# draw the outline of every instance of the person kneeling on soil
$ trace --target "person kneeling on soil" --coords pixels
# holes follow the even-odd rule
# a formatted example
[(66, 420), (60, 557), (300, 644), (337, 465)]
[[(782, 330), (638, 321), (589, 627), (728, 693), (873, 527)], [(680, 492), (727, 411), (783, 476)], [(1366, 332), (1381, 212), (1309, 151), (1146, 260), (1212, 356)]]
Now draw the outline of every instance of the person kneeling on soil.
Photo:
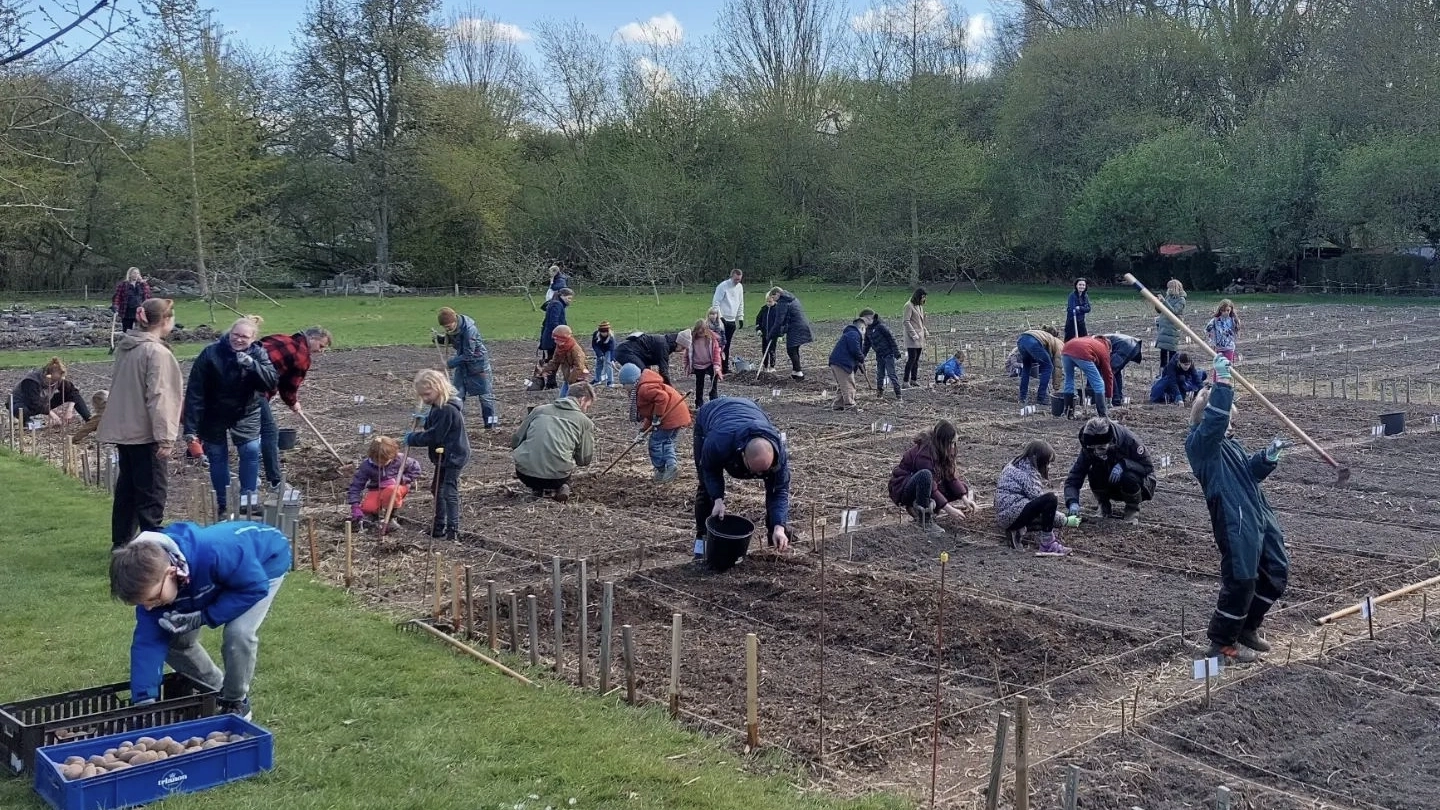
[(1282, 530), (1259, 484), (1275, 470), (1286, 442), (1277, 437), (1262, 451), (1248, 456), (1243, 446), (1229, 434), (1234, 393), (1230, 383), (1230, 362), (1223, 356), (1217, 356), (1213, 362), (1215, 386), (1198, 393), (1191, 412), (1191, 427), (1185, 443), (1187, 459), (1202, 488), (1211, 516), (1212, 528), (1221, 556), (1221, 586), (1215, 611), (1206, 632), (1211, 642), (1207, 657), (1223, 656), (1225, 663), (1252, 663), (1271, 648), (1258, 631), (1268, 610), (1283, 594), (1287, 585), (1289, 565)]
[(629, 392), (631, 421), (644, 425), (649, 434), (649, 454), (651, 463), (655, 470), (654, 480), (662, 483), (674, 480), (678, 473), (678, 461), (675, 449), (675, 436), (678, 430), (692, 425), (692, 417), (683, 394), (663, 382), (659, 374), (649, 369), (642, 370), (633, 364), (626, 364), (620, 371), (620, 382)]
[(595, 455), (595, 426), (586, 413), (594, 403), (595, 393), (592, 386), (584, 380), (570, 384), (569, 395), (548, 404), (537, 407), (529, 413), (511, 439), (512, 455), (516, 470), (516, 477), (538, 497), (550, 497), (561, 503), (567, 502), (570, 492), (569, 482), (575, 468), (592, 465)]
[(994, 500), (997, 522), (1005, 532), (1012, 548), (1023, 548), (1026, 533), (1041, 532), (1036, 556), (1066, 556), (1072, 550), (1062, 544), (1059, 530), (1063, 527), (1073, 528), (1080, 525), (1081, 518), (1058, 511), (1059, 502), (1049, 485), (1049, 469), (1054, 457), (1054, 449), (1044, 440), (1032, 440), (1023, 448), (1022, 453), (1004, 467), (998, 479)]
[(694, 555), (696, 560), (702, 559), (705, 551), (706, 521), (711, 516), (722, 518), (726, 515), (725, 492), (725, 473), (737, 479), (762, 479), (765, 486), (767, 539), (782, 551), (788, 548), (789, 485), (788, 456), (779, 432), (762, 409), (753, 400), (736, 397), (722, 397), (708, 402), (699, 410), (695, 422), (693, 450), (698, 482), (694, 510), (696, 533)]
[(947, 385), (957, 384), (964, 380), (964, 364), (966, 357), (964, 350), (956, 350), (952, 356), (940, 365), (936, 367), (934, 375), (936, 383)]
[(1187, 402), (1203, 388), (1206, 375), (1194, 366), (1188, 353), (1181, 352), (1173, 356), (1162, 371), (1161, 375), (1151, 387), (1150, 400), (1151, 404), (1166, 404)]
[(414, 388), (422, 407), (426, 407), (422, 430), (407, 433), (402, 442), (410, 448), (425, 447), (436, 472), (431, 486), (436, 506), (430, 535), (435, 538), (457, 539), (460, 527), (459, 480), (470, 453), (470, 446), (465, 427), (463, 403), (451, 382), (441, 371), (426, 368), (418, 373), (414, 382)]
[(589, 376), (586, 354), (574, 337), (572, 329), (567, 325), (556, 326), (552, 333), (554, 348), (551, 356), (545, 363), (536, 367), (533, 378), (526, 386), (533, 390), (541, 390), (547, 386), (547, 381), (558, 378), (560, 382), (560, 397), (568, 396), (570, 384), (583, 381)]
[[(131, 649), (131, 699), (136, 705), (158, 700), (164, 664), (218, 691), (220, 711), (250, 718), (249, 688), (255, 671), (259, 629), (291, 564), (290, 542), (279, 530), (259, 522), (231, 521), (204, 527), (188, 522), (175, 523), (159, 531), (145, 531), (112, 552), (109, 571), (112, 598), (136, 608), (136, 622)], [(200, 629), (204, 627), (223, 627), (223, 673), (200, 644)]]
[(89, 421), (93, 415), (75, 385), (66, 378), (67, 368), (59, 358), (55, 356), (42, 368), (34, 370), (21, 379), (11, 392), (11, 417), (18, 417), (23, 413), (26, 419), (39, 418), (48, 426), (63, 425), (76, 420)]
[(945, 530), (933, 521), (936, 510), (953, 517), (962, 518), (975, 511), (974, 493), (960, 476), (956, 463), (958, 448), (956, 427), (947, 420), (941, 420), (932, 430), (921, 433), (893, 470), (889, 483), (889, 493), (892, 501), (906, 510), (923, 530), (932, 535), (946, 535)]
[(366, 457), (360, 464), (347, 491), (347, 500), (350, 506), (352, 523), (357, 528), (363, 528), (365, 518), (376, 521), (384, 520), (387, 511), (391, 511), (391, 521), (385, 531), (396, 531), (399, 527), (392, 517), (403, 505), (412, 485), (423, 474), (419, 462), (408, 455), (402, 463), (399, 457), (399, 444), (395, 439), (385, 436), (376, 436), (371, 440)]
[(1121, 520), (1138, 523), (1140, 503), (1153, 497), (1156, 486), (1153, 464), (1144, 445), (1134, 433), (1104, 416), (1089, 419), (1080, 432), (1079, 439), (1081, 450), (1066, 479), (1064, 489), (1069, 514), (1078, 516), (1080, 512), (1080, 489), (1088, 478), (1092, 493), (1098, 501), (1101, 517), (1113, 517), (1111, 502), (1119, 499), (1126, 505)]

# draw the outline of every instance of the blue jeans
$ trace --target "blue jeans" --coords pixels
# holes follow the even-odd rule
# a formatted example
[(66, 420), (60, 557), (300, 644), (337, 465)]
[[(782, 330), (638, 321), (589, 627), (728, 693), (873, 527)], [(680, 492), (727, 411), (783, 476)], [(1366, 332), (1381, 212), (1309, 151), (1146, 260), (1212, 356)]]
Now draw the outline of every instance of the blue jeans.
[[(218, 511), (225, 512), (228, 507), (228, 490), (230, 478), (228, 445), (224, 442), (206, 442), (202, 445), (208, 462), (211, 481), (216, 493)], [(260, 438), (244, 442), (235, 441), (238, 458), (238, 475), (241, 494), (255, 493), (258, 489), (260, 458)]]
[(657, 471), (672, 467), (678, 466), (678, 460), (675, 447), (675, 438), (679, 428), (667, 430), (657, 427), (650, 431), (648, 447), (651, 464)]
[(484, 426), (488, 429), (495, 427), (498, 423), (498, 410), (492, 387), (493, 371), (487, 358), (482, 372), (471, 374), (466, 373), (463, 366), (454, 369), (452, 375), (452, 383), (458, 391), (462, 404), (471, 394), (480, 398)]
[(900, 381), (896, 373), (896, 358), (892, 356), (881, 356), (877, 354), (876, 359), (876, 375), (875, 382), (878, 392), (883, 395), (885, 384), (887, 377), (892, 383), (897, 397), (901, 397)]
[(1091, 361), (1064, 356), (1062, 360), (1064, 375), (1063, 392), (1068, 395), (1074, 395), (1075, 391), (1074, 373), (1077, 367), (1081, 370), (1085, 377), (1087, 385), (1093, 395), (1097, 410), (1102, 415), (1106, 415), (1105, 398), (1106, 392), (1103, 378), (1100, 374), (1095, 363)]
[(613, 360), (613, 353), (596, 353), (596, 366), (594, 375), (591, 381), (593, 385), (603, 382), (608, 385), (614, 385), (614, 372), (611, 364)]
[(1052, 356), (1039, 339), (1031, 335), (1022, 334), (1016, 342), (1020, 353), (1021, 365), (1019, 380), (1020, 402), (1024, 403), (1028, 398), (1030, 376), (1033, 367), (1038, 367), (1038, 389), (1036, 393), (1036, 402), (1040, 405), (1048, 404), (1051, 381), (1054, 370)]
[(263, 466), (266, 480), (272, 485), (278, 485), (282, 477), (278, 444), (278, 428), (273, 416), (271, 400), (263, 399), (261, 403), (261, 450)]

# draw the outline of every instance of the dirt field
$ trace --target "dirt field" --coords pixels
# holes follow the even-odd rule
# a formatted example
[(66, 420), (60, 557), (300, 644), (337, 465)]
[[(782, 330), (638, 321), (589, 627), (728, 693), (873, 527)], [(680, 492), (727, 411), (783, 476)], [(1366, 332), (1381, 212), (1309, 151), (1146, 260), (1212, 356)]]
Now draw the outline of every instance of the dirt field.
[[(1433, 382), (1440, 378), (1440, 317), (1431, 310), (1303, 306), (1242, 310), (1241, 369), (1354, 473), (1348, 486), (1303, 446), (1292, 449), (1265, 487), (1286, 531), (1293, 565), (1290, 591), (1267, 623), (1276, 648), (1267, 665), (1222, 675), (1207, 709), (1190, 671), (1218, 586), (1217, 561), (1203, 500), (1184, 460), (1185, 408), (1142, 405), (1157, 358), (1126, 370), (1127, 391), (1137, 402), (1118, 414), (1167, 465), (1137, 527), (1092, 517), (1065, 537), (1075, 556), (1044, 560), (1003, 547), (988, 504), (999, 470), (1030, 437), (1047, 438), (1057, 449), (1056, 489), (1075, 454), (1079, 422), (1020, 412), (1014, 382), (996, 368), (1033, 315), (938, 318), (934, 356), (968, 345), (972, 383), (956, 388), (907, 392), (904, 405), (862, 390), (860, 413), (828, 410), (834, 386), (822, 364), (839, 326), (818, 326), (804, 382), (739, 373), (721, 384), (721, 394), (756, 397), (786, 434), (792, 461), (793, 522), (802, 530), (789, 556), (760, 551), (726, 575), (707, 574), (689, 564), (695, 482), (687, 433), (680, 438), (681, 476), (669, 485), (653, 485), (642, 446), (601, 479), (582, 472), (569, 505), (534, 500), (513, 479), (507, 438), (528, 407), (548, 398), (522, 389), (534, 346), (493, 344), (503, 429), (470, 431), (474, 454), (462, 484), (463, 537), (460, 543), (435, 542), (418, 530), (429, 519), (429, 494), (413, 497), (403, 530), (386, 541), (357, 537), (354, 589), (366, 599), (406, 617), (434, 612), (434, 564), (472, 566), (483, 637), (486, 579), (501, 593), (500, 647), (510, 645), (507, 593), (518, 594), (520, 636), (526, 636), (525, 594), (538, 597), (540, 656), (554, 659), (551, 570), (558, 556), (564, 575), (564, 678), (578, 682), (579, 560), (587, 561), (588, 686), (599, 668), (601, 582), (614, 581), (617, 661), (619, 625), (634, 626), (638, 688), (647, 699), (664, 701), (669, 677), (671, 615), (684, 614), (681, 706), (689, 722), (744, 739), (746, 633), (759, 635), (761, 740), (811, 763), (816, 785), (846, 793), (879, 787), (928, 794), (937, 689), (939, 697), (938, 785), (942, 807), (982, 805), (997, 714), (1022, 693), (1029, 699), (1032, 807), (1056, 807), (1070, 764), (1080, 767), (1080, 808), (1155, 809), (1208, 807), (1217, 786), (1227, 784), (1243, 809), (1440, 807), (1440, 776), (1428, 751), (1440, 713), (1440, 663), (1433, 622), (1422, 623), (1418, 596), (1377, 607), (1375, 642), (1357, 617), (1320, 631), (1316, 616), (1436, 574), (1440, 432)], [(414, 370), (442, 360), (434, 348), (341, 351), (322, 356), (301, 393), (307, 411), (349, 462), (362, 454), (361, 424), (394, 436), (405, 428)], [(977, 489), (982, 511), (936, 541), (916, 532), (887, 499), (884, 482), (913, 436), (943, 416), (960, 428), (963, 472)], [(305, 515), (315, 519), (320, 575), (343, 580), (346, 472), (289, 412), (276, 411), (283, 426), (301, 427), (301, 446), (286, 456), (287, 477), (306, 492)], [(591, 412), (599, 428), (599, 472), (632, 437), (621, 389), (614, 389)], [(171, 516), (201, 515), (209, 497), (205, 470), (176, 461)], [(1244, 393), (1235, 434), (1256, 450), (1284, 429)], [(1092, 329), (1149, 336), (1151, 316), (1138, 306), (1092, 318)], [(730, 483), (730, 511), (760, 518), (764, 493), (755, 482)], [(939, 552), (947, 551), (943, 652), (936, 649)], [(1381, 413), (1405, 412), (1407, 432), (1390, 438), (1370, 435)], [(72, 375), (86, 393), (105, 383), (106, 365), (78, 365)], [(1140, 728), (1120, 736), (1121, 704), (1139, 695)], [(836, 532), (843, 509), (860, 509), (860, 529)], [(41, 449), (55, 456), (58, 437), (41, 434)]]

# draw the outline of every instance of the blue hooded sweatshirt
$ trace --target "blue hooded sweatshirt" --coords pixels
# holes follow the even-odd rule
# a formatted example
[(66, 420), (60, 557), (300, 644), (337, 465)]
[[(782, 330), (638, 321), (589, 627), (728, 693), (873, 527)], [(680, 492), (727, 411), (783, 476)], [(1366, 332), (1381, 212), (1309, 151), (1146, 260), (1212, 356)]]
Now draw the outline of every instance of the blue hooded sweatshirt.
[[(164, 664), (169, 650), (171, 634), (159, 626), (160, 617), (169, 612), (200, 612), (206, 626), (219, 627), (239, 617), (267, 596), (270, 581), (289, 572), (292, 556), (290, 543), (283, 533), (268, 525), (251, 521), (228, 521), (205, 527), (189, 522), (174, 523), (159, 531), (173, 542), (163, 544), (182, 573), (176, 601), (150, 610), (136, 606), (136, 622), (131, 649), (131, 690), (133, 702), (158, 698)], [(143, 535), (132, 542), (153, 542)]]
[[(698, 412), (694, 428), (694, 455), (700, 484), (710, 498), (720, 499), (725, 497), (725, 472), (738, 479), (764, 479), (766, 494), (766, 516), (767, 530), (788, 524), (789, 488), (788, 455), (778, 432), (765, 413), (753, 400), (737, 397), (720, 397), (705, 404)], [(766, 438), (776, 449), (775, 461), (771, 469), (758, 475), (750, 472), (744, 465), (744, 449), (749, 440), (757, 437)]]

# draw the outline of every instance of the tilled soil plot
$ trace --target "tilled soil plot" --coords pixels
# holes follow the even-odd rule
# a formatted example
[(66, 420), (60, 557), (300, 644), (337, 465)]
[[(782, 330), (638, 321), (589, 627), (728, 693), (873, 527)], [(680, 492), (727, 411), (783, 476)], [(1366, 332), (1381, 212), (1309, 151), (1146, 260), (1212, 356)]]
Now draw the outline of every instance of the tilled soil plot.
[[(1268, 671), (1246, 681), (1243, 689), (1221, 690), (1209, 712), (1199, 713), (1184, 705), (1151, 722), (1142, 732), (1149, 740), (1185, 752), (1209, 764), (1281, 789), (1301, 789), (1334, 800), (1404, 810), (1418, 810), (1440, 806), (1440, 761), (1435, 757), (1436, 729), (1440, 722), (1440, 703), (1334, 674), (1308, 665)], [(1375, 770), (1380, 764), (1384, 778)]]
[[(1080, 807), (1196, 808), (1225, 780), (1254, 808), (1310, 807), (1218, 772), (1265, 781), (1244, 764), (1159, 749), (1174, 741), (1114, 742), (1120, 701), (1140, 685), (1146, 705), (1163, 707), (1193, 695), (1186, 639), (1199, 643), (1218, 588), (1218, 561), (1203, 501), (1184, 457), (1188, 409), (1142, 404), (1156, 360), (1125, 371), (1130, 404), (1114, 415), (1137, 432), (1159, 461), (1160, 487), (1136, 526), (1098, 519), (1087, 490), (1085, 523), (1062, 538), (1077, 551), (1070, 559), (1040, 558), (1006, 547), (988, 504), (1000, 469), (1032, 438), (1044, 438), (1058, 451), (1050, 480), (1058, 492), (1074, 458), (1081, 422), (1021, 412), (1015, 383), (995, 369), (1034, 313), (934, 318), (925, 372), (952, 348), (969, 346), (971, 382), (958, 386), (906, 390), (903, 404), (861, 389), (859, 413), (830, 410), (835, 384), (822, 364), (840, 324), (816, 325), (817, 343), (806, 349), (807, 380), (743, 371), (721, 382), (721, 394), (755, 397), (785, 434), (791, 459), (794, 550), (786, 558), (759, 554), (723, 576), (708, 575), (689, 565), (695, 480), (689, 431), (677, 437), (681, 474), (673, 484), (655, 484), (643, 442), (602, 475), (636, 434), (622, 389), (605, 389), (591, 414), (597, 425), (597, 462), (575, 478), (569, 504), (536, 499), (515, 481), (508, 439), (527, 409), (555, 395), (522, 387), (534, 361), (532, 343), (491, 343), (502, 428), (483, 431), (476, 402), (467, 403), (473, 457), (461, 480), (463, 531), (458, 543), (428, 538), (430, 470), (402, 512), (403, 528), (384, 539), (369, 531), (352, 534), (351, 587), (366, 601), (401, 616), (450, 615), (458, 580), (469, 566), (482, 638), (489, 579), (499, 592), (501, 648), (509, 644), (508, 595), (516, 593), (522, 641), (529, 635), (525, 595), (536, 595), (539, 656), (554, 659), (550, 571), (560, 557), (565, 591), (563, 678), (577, 681), (577, 560), (587, 560), (590, 676), (598, 670), (601, 580), (615, 581), (614, 625), (633, 625), (642, 695), (663, 702), (668, 681), (671, 613), (685, 614), (681, 683), (685, 719), (731, 735), (744, 724), (744, 634), (761, 637), (761, 740), (811, 760), (818, 752), (822, 693), (827, 762), (815, 775), (845, 793), (882, 785), (917, 791), (928, 786), (936, 672), (941, 681), (941, 787), (953, 806), (969, 806), (986, 773), (995, 713), (1018, 692), (1031, 697), (1033, 760), (1068, 749), (1088, 773)], [(1302, 661), (1315, 640), (1309, 620), (1361, 598), (1434, 575), (1432, 529), (1440, 527), (1440, 476), (1430, 463), (1440, 444), (1429, 401), (1440, 340), (1426, 340), (1440, 320), (1422, 308), (1378, 315), (1352, 307), (1305, 307), (1252, 309), (1240, 368), (1354, 473), (1347, 486), (1309, 449), (1293, 447), (1264, 486), (1290, 541), (1292, 588), (1268, 626)], [(337, 460), (296, 416), (277, 407), (279, 425), (299, 429), (300, 446), (284, 456), (287, 479), (305, 493), (298, 564), (309, 568), (309, 520), (314, 519), (317, 574), (337, 584), (345, 581), (345, 488), (371, 434), (400, 435), (412, 421), (414, 372), (444, 359), (433, 346), (327, 352), (318, 359), (300, 395), (307, 413), (340, 453)], [(982, 508), (939, 539), (920, 534), (887, 497), (888, 475), (915, 435), (945, 417), (958, 425), (963, 470)], [(1325, 732), (1324, 716), (1360, 729), (1360, 709), (1296, 676), (1298, 666), (1223, 688), (1209, 717), (1223, 718), (1246, 706), (1268, 706), (1266, 751)], [(1388, 629), (1375, 646), (1357, 642), (1327, 654), (1326, 667), (1426, 696), (1428, 647), (1416, 631)], [(1386, 806), (1435, 806), (1418, 782), (1411, 805), (1359, 792), (1366, 779), (1378, 782), (1386, 752), (1377, 744), (1367, 757), (1347, 758), (1343, 792), (1326, 771), (1306, 794), (1323, 807), (1327, 789)], [(195, 462), (173, 461), (169, 518), (211, 519), (208, 472)], [(1256, 450), (1284, 430), (1279, 421), (1243, 392), (1234, 433)], [(1094, 319), (1096, 329), (1149, 336), (1154, 313), (1139, 305)], [(758, 519), (764, 512), (759, 483), (729, 481), (730, 511)], [(935, 657), (939, 553), (947, 551), (944, 657)], [(819, 688), (820, 535), (826, 555), (826, 674)], [(85, 394), (108, 384), (109, 364), (74, 364), (71, 376)], [(1380, 413), (1405, 410), (1408, 432), (1391, 438), (1369, 435)], [(1415, 725), (1380, 703), (1375, 729), (1407, 734)], [(1054, 806), (1056, 778), (1046, 777), (1032, 806)], [(43, 430), (40, 449), (58, 461), (61, 435)], [(860, 529), (840, 534), (840, 512), (859, 509)], [(1215, 748), (1246, 729), (1215, 727)], [(1354, 400), (1356, 370), (1371, 399)], [(0, 371), (6, 391), (25, 371)], [(1373, 398), (1385, 383), (1398, 405)], [(1192, 703), (1172, 715), (1195, 721)], [(1368, 671), (1396, 673), (1393, 684)]]
[[(1375, 640), (1349, 644), (1326, 659), (1325, 668), (1398, 691), (1440, 701), (1440, 629), (1432, 623), (1410, 623), (1377, 631)], [(1377, 613), (1385, 608), (1379, 605)]]

